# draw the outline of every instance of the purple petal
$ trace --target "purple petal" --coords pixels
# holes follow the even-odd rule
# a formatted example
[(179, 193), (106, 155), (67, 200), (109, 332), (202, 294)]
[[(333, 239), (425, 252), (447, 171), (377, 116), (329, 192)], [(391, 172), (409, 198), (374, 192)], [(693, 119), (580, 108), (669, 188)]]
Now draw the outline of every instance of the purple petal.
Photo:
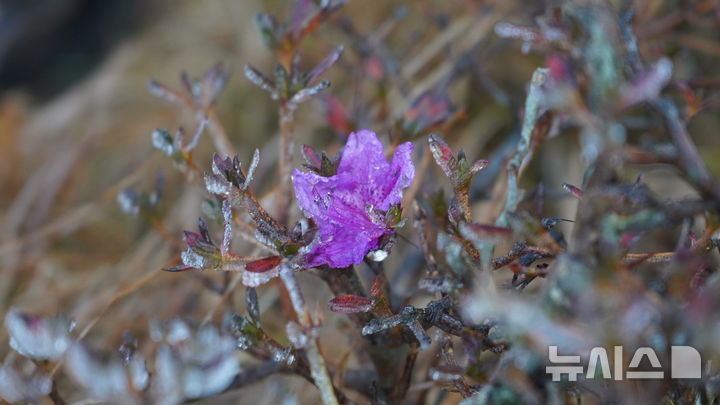
[(307, 266), (314, 267), (325, 264), (333, 268), (342, 268), (361, 263), (366, 253), (378, 246), (378, 242), (381, 236), (387, 231), (380, 227), (375, 226), (368, 220), (369, 227), (343, 226), (336, 223), (330, 224), (320, 228), (320, 234), (319, 239), (307, 256)]
[(323, 177), (317, 174), (310, 172), (303, 172), (297, 169), (294, 169), (291, 177), (297, 201), (299, 206), (307, 217), (313, 218), (322, 215), (319, 204), (322, 200), (321, 193), (327, 187), (327, 183), (331, 181), (331, 178)]
[(361, 262), (368, 251), (377, 248), (380, 237), (391, 232), (382, 221), (373, 221), (368, 214), (369, 207), (383, 211), (388, 211), (390, 205), (398, 203), (402, 200), (401, 190), (409, 186), (414, 176), (414, 168), (411, 158), (413, 147), (409, 142), (398, 146), (390, 165), (385, 158), (383, 145), (373, 132), (365, 130), (350, 134), (341, 158), (336, 175), (329, 177), (324, 177), (312, 172), (293, 171), (292, 178), (298, 204), (306, 216), (314, 220), (318, 228), (318, 232), (309, 252), (306, 256), (306, 265), (314, 267), (325, 264), (335, 268), (345, 267)]
[(384, 177), (385, 181), (383, 185), (383, 190), (384, 198), (376, 207), (386, 212), (390, 205), (399, 203), (402, 199), (402, 190), (411, 184), (415, 174), (415, 169), (411, 157), (413, 149), (412, 143), (407, 142), (398, 146), (395, 151), (388, 171)]
[(384, 156), (384, 147), (374, 132), (367, 130), (360, 130), (349, 135), (348, 140), (343, 150), (341, 160), (338, 169), (338, 173), (347, 172), (352, 172), (356, 178), (369, 178), (370, 169), (378, 170), (387, 168), (388, 164)]

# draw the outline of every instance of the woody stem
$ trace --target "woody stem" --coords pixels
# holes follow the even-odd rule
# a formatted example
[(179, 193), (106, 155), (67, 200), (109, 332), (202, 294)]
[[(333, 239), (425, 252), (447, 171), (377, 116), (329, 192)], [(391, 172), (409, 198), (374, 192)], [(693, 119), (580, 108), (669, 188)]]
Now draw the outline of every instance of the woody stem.
[(320, 391), (322, 400), (325, 405), (338, 405), (338, 401), (323, 357), (320, 351), (317, 340), (312, 331), (315, 326), (307, 307), (301, 290), (293, 269), (286, 265), (281, 265), (280, 276), (286, 288), (294, 309), (298, 317), (298, 321), (307, 334), (308, 340), (304, 348), (307, 354), (311, 373), (316, 385)]
[(280, 101), (279, 108), (279, 149), (278, 172), (280, 181), (278, 191), (276, 195), (276, 213), (279, 223), (283, 225), (287, 225), (289, 208), (291, 200), (291, 182), (292, 154), (294, 146), (294, 106), (287, 101)]

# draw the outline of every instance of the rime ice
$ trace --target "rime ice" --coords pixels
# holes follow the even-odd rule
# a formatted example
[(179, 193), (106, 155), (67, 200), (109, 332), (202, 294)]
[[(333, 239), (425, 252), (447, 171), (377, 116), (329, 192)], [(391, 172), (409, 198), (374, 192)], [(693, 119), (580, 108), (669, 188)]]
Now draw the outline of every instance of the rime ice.
[(413, 147), (410, 141), (397, 146), (390, 164), (385, 159), (383, 145), (373, 131), (361, 130), (350, 134), (335, 175), (327, 178), (311, 172), (293, 171), (292, 179), (298, 203), (305, 215), (313, 219), (318, 227), (318, 234), (307, 256), (307, 267), (313, 267), (326, 264), (334, 268), (341, 268), (360, 263), (367, 252), (376, 248), (381, 237), (392, 232), (383, 221), (367, 213), (377, 210), (387, 211), (391, 205), (399, 203), (402, 197), (402, 190), (410, 185), (415, 173), (411, 157)]

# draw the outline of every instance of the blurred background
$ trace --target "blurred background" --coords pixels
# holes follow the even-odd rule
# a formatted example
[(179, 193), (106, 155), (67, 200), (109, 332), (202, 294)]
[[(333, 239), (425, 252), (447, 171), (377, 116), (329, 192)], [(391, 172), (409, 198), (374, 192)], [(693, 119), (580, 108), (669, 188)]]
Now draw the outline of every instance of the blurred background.
[[(67, 312), (95, 346), (113, 350), (126, 329), (144, 339), (149, 319), (182, 316), (197, 320), (220, 318), (223, 304), (217, 294), (202, 288), (203, 278), (222, 279), (223, 274), (170, 274), (157, 270), (177, 263), (183, 229), (195, 229), (205, 192), (199, 180), (187, 181), (164, 155), (152, 147), (150, 135), (155, 128), (196, 130), (195, 115), (147, 92), (150, 77), (177, 89), (181, 71), (198, 78), (214, 63), (223, 61), (233, 75), (216, 103), (216, 111), (242, 161), (247, 161), (256, 147), (263, 153), (255, 194), (265, 196), (273, 185), (278, 126), (275, 102), (241, 75), (246, 63), (270, 72), (274, 62), (255, 26), (255, 15), (262, 10), (285, 19), (293, 7), (289, 1), (225, 0), (136, 0), (114, 1), (70, 0), (1, 0), (0, 5), (0, 309), (16, 306), (39, 313)], [(445, 136), (455, 151), (463, 147), (470, 159), (488, 158), (516, 135), (526, 87), (534, 69), (547, 63), (547, 54), (523, 50), (523, 42), (495, 35), (498, 20), (530, 26), (556, 2), (419, 0), (390, 2), (351, 1), (304, 43), (301, 66), (308, 70), (339, 45), (346, 46), (340, 62), (326, 73), (332, 84), (325, 98), (302, 105), (296, 113), (296, 145), (307, 143), (334, 153), (342, 144), (347, 129), (365, 127), (375, 130), (387, 143), (394, 120), (407, 115), (414, 100), (425, 91), (441, 88), (454, 110), (464, 109), (463, 117)], [(720, 119), (716, 113), (720, 50), (719, 9), (713, 1), (609, 1), (616, 9), (634, 7), (643, 55), (651, 61), (664, 54), (673, 58), (675, 79), (697, 85), (708, 105), (689, 121), (690, 132), (714, 175), (720, 173)], [(526, 176), (529, 183), (543, 182), (548, 195), (560, 193), (562, 182), (581, 185), (584, 168), (576, 132), (558, 132), (544, 144)], [(302, 403), (315, 403), (317, 392), (298, 377), (274, 376), (263, 382), (224, 396), (215, 403), (279, 404), (289, 394), (299, 393)], [(151, 191), (158, 172), (164, 173), (161, 228), (123, 212), (115, 198), (124, 188)], [(655, 192), (669, 199), (691, 196), (694, 192), (669, 169), (659, 168), (646, 174), (645, 180)], [(275, 287), (259, 288), (264, 323), (282, 339), (286, 322), (271, 315), (279, 309)], [(344, 341), (341, 316), (326, 314), (323, 341)], [(205, 134), (193, 158), (201, 170), (208, 170), (213, 146)], [(323, 308), (331, 293), (325, 287), (303, 280), (313, 305)], [(561, 198), (547, 213), (566, 218), (574, 217), (575, 201)], [(431, 166), (419, 193), (433, 193), (443, 175)], [(490, 200), (489, 184), (479, 179), (472, 192), (480, 201)], [(349, 351), (345, 344), (323, 345), (330, 358), (340, 358)], [(388, 268), (406, 260), (420, 267), (421, 256), (417, 251), (394, 258)], [(409, 295), (415, 287), (401, 278), (394, 281), (400, 295)], [(59, 387), (72, 400), (83, 398), (68, 385)], [(226, 305), (242, 312), (242, 293)], [(475, 205), (480, 221), (485, 213), (482, 202)], [(443, 403), (457, 403), (459, 395), (448, 395)], [(233, 249), (241, 253), (245, 245), (238, 241)], [(6, 342), (6, 330), (0, 329), (1, 341)], [(9, 352), (3, 342), (0, 353)], [(415, 148), (425, 147), (422, 138)], [(415, 155), (420, 166), (421, 151)]]

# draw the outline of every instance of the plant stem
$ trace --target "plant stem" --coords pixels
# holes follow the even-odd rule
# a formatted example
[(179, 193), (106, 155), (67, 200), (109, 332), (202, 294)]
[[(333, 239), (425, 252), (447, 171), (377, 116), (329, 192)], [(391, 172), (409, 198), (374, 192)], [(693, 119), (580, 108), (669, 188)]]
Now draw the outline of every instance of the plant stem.
[(291, 182), (292, 154), (294, 147), (294, 105), (286, 101), (281, 101), (279, 105), (279, 150), (278, 171), (280, 180), (278, 191), (276, 195), (276, 214), (280, 224), (286, 225), (288, 220), (288, 213), (291, 200)]
[[(208, 118), (209, 122), (208, 128), (215, 147), (221, 155), (228, 156), (234, 156), (235, 152), (234, 148), (227, 135), (227, 134), (214, 109), (209, 108), (204, 112)], [(202, 116), (198, 116), (198, 120), (203, 120)]]
[(294, 309), (298, 317), (298, 321), (307, 334), (308, 341), (305, 348), (310, 366), (311, 373), (316, 385), (320, 391), (322, 400), (325, 405), (338, 405), (338, 401), (322, 355), (319, 349), (316, 338), (310, 331), (315, 326), (308, 310), (301, 290), (292, 268), (283, 263), (280, 270), (280, 276), (286, 288)]
[(469, 192), (469, 185), (461, 189), (459, 188), (454, 188), (454, 196), (458, 207), (465, 217), (465, 221), (472, 222), (472, 211), (470, 207), (468, 192)]

